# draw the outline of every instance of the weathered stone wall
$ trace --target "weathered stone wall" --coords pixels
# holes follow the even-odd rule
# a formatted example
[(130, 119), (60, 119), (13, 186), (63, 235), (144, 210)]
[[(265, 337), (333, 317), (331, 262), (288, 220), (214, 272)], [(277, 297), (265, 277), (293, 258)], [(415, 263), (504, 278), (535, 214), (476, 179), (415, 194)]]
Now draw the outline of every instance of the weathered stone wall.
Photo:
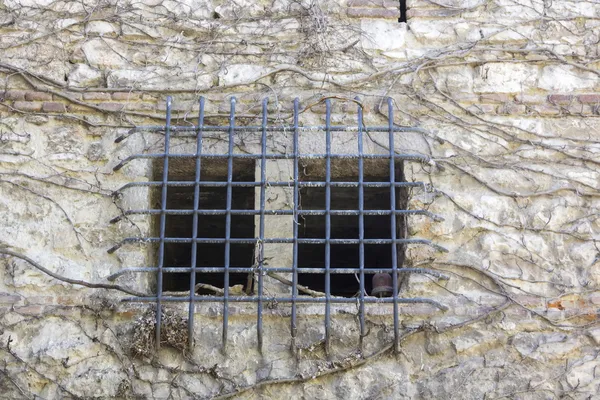
[[(4, 0), (0, 2), (0, 156), (0, 392), (3, 398), (228, 398), (432, 398), (595, 398), (600, 396), (598, 311), (600, 304), (599, 196), (600, 5), (597, 1), (503, 0), (408, 0), (408, 24), (399, 24), (396, 0), (303, 1), (92, 1)], [(230, 96), (237, 96), (239, 121), (256, 124), (262, 98), (269, 97), (271, 123), (289, 122), (292, 98), (300, 97), (305, 125), (324, 122), (324, 97), (334, 96), (334, 124), (356, 124), (354, 96), (359, 95), (367, 125), (386, 125), (386, 97), (393, 97), (397, 124), (422, 128), (403, 136), (396, 149), (430, 155), (431, 164), (407, 163), (407, 179), (430, 183), (434, 191), (412, 191), (409, 208), (424, 208), (446, 218), (440, 223), (416, 216), (409, 221), (410, 235), (433, 240), (450, 250), (442, 254), (422, 246), (409, 247), (407, 265), (434, 268), (451, 277), (447, 281), (414, 275), (402, 296), (431, 298), (449, 306), (445, 313), (427, 304), (401, 306), (402, 338), (400, 353), (393, 354), (391, 307), (367, 306), (368, 331), (362, 352), (357, 352), (359, 331), (354, 305), (333, 307), (332, 355), (328, 360), (323, 349), (323, 309), (315, 305), (299, 307), (299, 355), (290, 353), (289, 308), (283, 304), (265, 310), (265, 349), (257, 352), (255, 308), (233, 305), (227, 356), (221, 353), (221, 305), (208, 303), (197, 307), (195, 345), (191, 354), (165, 345), (158, 354), (141, 351), (135, 339), (153, 327), (146, 306), (121, 303), (125, 290), (147, 293), (152, 290), (151, 278), (125, 276), (112, 283), (105, 278), (123, 268), (151, 264), (153, 253), (145, 245), (129, 245), (110, 255), (106, 251), (124, 237), (150, 232), (152, 219), (139, 217), (108, 223), (126, 209), (149, 206), (150, 192), (137, 189), (117, 198), (110, 195), (125, 183), (152, 178), (152, 165), (137, 161), (115, 173), (112, 168), (128, 155), (160, 149), (160, 137), (137, 134), (118, 144), (113, 140), (136, 125), (163, 124), (166, 95), (174, 96), (175, 125), (196, 122), (198, 95), (206, 96), (209, 123), (226, 124)], [(376, 135), (367, 140), (369, 151), (384, 152)], [(171, 306), (170, 315), (187, 317), (185, 307)], [(257, 148), (252, 137), (238, 148)], [(287, 168), (268, 172), (288, 178)], [(290, 221), (282, 220), (274, 228), (288, 229)], [(286, 290), (265, 277), (274, 290)], [(290, 258), (278, 250), (283, 263)]]

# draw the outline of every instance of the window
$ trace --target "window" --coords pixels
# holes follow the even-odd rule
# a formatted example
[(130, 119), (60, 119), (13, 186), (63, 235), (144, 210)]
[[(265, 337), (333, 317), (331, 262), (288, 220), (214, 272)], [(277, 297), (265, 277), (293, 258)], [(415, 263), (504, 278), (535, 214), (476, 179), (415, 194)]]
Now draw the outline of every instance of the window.
[[(392, 100), (388, 99), (388, 126), (365, 127), (363, 123), (361, 103), (357, 100), (357, 124), (353, 126), (335, 126), (331, 124), (332, 104), (325, 98), (325, 126), (300, 126), (300, 101), (294, 101), (292, 124), (267, 125), (267, 99), (264, 99), (259, 125), (236, 126), (235, 112), (236, 100), (232, 97), (229, 124), (222, 126), (204, 126), (204, 99), (200, 98), (198, 126), (178, 127), (171, 124), (171, 99), (167, 98), (167, 126), (139, 127), (116, 140), (120, 142), (139, 132), (155, 132), (163, 148), (155, 153), (135, 154), (118, 163), (115, 172), (134, 160), (152, 160), (154, 167), (153, 181), (130, 182), (116, 192), (122, 194), (136, 187), (150, 187), (156, 192), (148, 208), (127, 210), (112, 223), (136, 215), (151, 215), (155, 226), (150, 236), (128, 237), (110, 249), (111, 253), (130, 243), (156, 246), (156, 254), (150, 266), (130, 266), (112, 275), (113, 280), (127, 274), (150, 273), (156, 277), (156, 285), (147, 297), (128, 297), (128, 301), (155, 303), (158, 311), (168, 302), (186, 302), (189, 307), (188, 322), (190, 346), (193, 342), (195, 304), (201, 302), (220, 302), (223, 308), (223, 350), (227, 343), (230, 303), (256, 303), (258, 347), (262, 346), (263, 309), (268, 303), (289, 307), (291, 348), (296, 349), (298, 305), (303, 303), (322, 304), (324, 309), (325, 349), (329, 348), (332, 306), (338, 304), (358, 305), (361, 337), (366, 334), (365, 318), (366, 304), (392, 304), (395, 338), (399, 338), (398, 306), (403, 303), (426, 303), (443, 310), (445, 306), (429, 298), (402, 298), (400, 283), (408, 272), (442, 276), (436, 271), (418, 268), (403, 268), (405, 249), (408, 245), (428, 246), (445, 251), (430, 240), (407, 237), (407, 215), (420, 215), (434, 219), (439, 218), (425, 210), (407, 210), (408, 190), (426, 188), (422, 182), (406, 182), (403, 169), (406, 162), (429, 162), (428, 156), (396, 152), (396, 138), (409, 128), (395, 127)], [(370, 282), (375, 274), (389, 274), (388, 291), (376, 293)], [(157, 312), (156, 337), (160, 338), (162, 312)], [(267, 286), (276, 281), (286, 286)]]
[[(371, 184), (385, 184), (390, 181), (389, 160), (363, 160), (363, 180), (367, 186), (363, 188), (363, 210), (367, 210), (363, 217), (363, 238), (368, 239), (391, 238), (390, 215), (384, 214), (390, 210), (390, 190), (394, 190), (398, 210), (406, 209), (408, 193), (405, 187), (369, 186)], [(330, 218), (332, 239), (360, 239), (360, 216), (349, 214), (352, 210), (359, 210), (359, 188), (353, 187), (333, 186), (331, 190), (330, 208), (334, 210)], [(330, 248), (330, 261), (331, 267), (343, 269), (359, 268), (360, 264), (360, 243), (351, 244), (332, 244)], [(388, 244), (364, 244), (364, 268), (369, 269), (386, 268), (391, 269), (393, 265), (392, 254)], [(318, 267), (325, 268), (325, 244), (299, 244), (298, 264), (300, 268)], [(349, 159), (334, 159), (331, 164), (331, 182), (359, 182), (358, 161)], [(331, 295), (354, 297), (360, 292), (360, 281), (356, 275), (348, 274), (333, 274), (331, 278)], [(299, 218), (299, 237), (320, 239), (326, 236), (325, 216), (304, 215)], [(324, 210), (326, 206), (326, 191), (324, 187), (305, 187), (300, 190), (300, 210)], [(304, 161), (300, 178), (301, 182), (326, 181), (324, 163)], [(321, 276), (316, 274), (300, 274), (298, 283), (319, 291), (325, 292), (325, 283)], [(400, 215), (396, 217), (397, 225), (397, 239), (406, 239), (406, 215)], [(394, 164), (396, 182), (404, 182), (403, 165), (401, 160)], [(403, 266), (405, 244), (397, 244), (397, 266)], [(372, 279), (373, 275), (369, 274), (364, 281), (365, 293), (373, 295)]]
[[(227, 217), (224, 211), (220, 212), (215, 210), (226, 210), (227, 188), (224, 186), (211, 187), (206, 186), (199, 191), (198, 210), (206, 213), (197, 215), (197, 230), (196, 237), (210, 239), (225, 238)], [(218, 268), (224, 265), (225, 243), (197, 243), (195, 267)], [(167, 191), (166, 208), (170, 210), (190, 211), (194, 209), (194, 186), (174, 186)], [(164, 265), (171, 267), (190, 267), (193, 243), (166, 243), (164, 251)], [(192, 238), (194, 218), (191, 214), (167, 215), (165, 235), (172, 238)], [(254, 261), (254, 243), (231, 243), (230, 248), (230, 268), (251, 268)], [(207, 159), (202, 161), (201, 181), (222, 184), (227, 183), (227, 162), (223, 160)], [(195, 160), (187, 158), (179, 158), (171, 161), (169, 172), (169, 181), (193, 182), (195, 175)], [(255, 227), (253, 214), (231, 214), (230, 233), (231, 238), (250, 238), (254, 236)], [(252, 186), (232, 187), (231, 208), (235, 210), (254, 210), (255, 191)], [(254, 160), (237, 159), (233, 162), (232, 177), (234, 182), (254, 182)], [(185, 272), (164, 274), (163, 287), (165, 291), (184, 291), (190, 289), (190, 274)], [(201, 272), (196, 275), (196, 281), (220, 288), (224, 288), (224, 274), (217, 272)], [(239, 285), (248, 286), (248, 273), (234, 273), (230, 273), (230, 286)], [(160, 160), (155, 165), (154, 180), (160, 180), (164, 163)], [(157, 189), (154, 193), (156, 209), (160, 209), (160, 193)], [(197, 294), (206, 294), (213, 293), (198, 287)], [(155, 231), (158, 236), (159, 225), (155, 224)]]

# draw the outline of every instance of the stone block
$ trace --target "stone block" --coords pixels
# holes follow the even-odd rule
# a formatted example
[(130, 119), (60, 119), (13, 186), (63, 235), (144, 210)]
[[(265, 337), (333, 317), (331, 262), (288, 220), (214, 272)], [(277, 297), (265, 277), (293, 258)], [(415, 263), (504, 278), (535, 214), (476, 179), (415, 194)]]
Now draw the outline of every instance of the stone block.
[(436, 45), (442, 45), (454, 42), (458, 37), (454, 27), (455, 21), (448, 19), (433, 20), (421, 19), (410, 21), (410, 31), (414, 36), (415, 39), (425, 46), (430, 47), (436, 47)]
[(542, 68), (541, 75), (539, 81), (539, 87), (548, 91), (567, 92), (578, 90), (592, 89), (600, 85), (598, 76), (590, 72), (581, 70), (575, 67), (567, 65), (549, 65)]
[(347, 15), (352, 18), (370, 18), (374, 19), (378, 18), (393, 19), (397, 19), (399, 16), (399, 11), (390, 9), (380, 8), (351, 8), (347, 10)]
[(104, 21), (92, 21), (87, 23), (85, 29), (85, 33), (89, 35), (110, 36), (116, 36), (118, 31), (118, 27), (111, 23)]
[(361, 21), (361, 28), (362, 32), (361, 39), (361, 44), (364, 49), (374, 50), (389, 51), (402, 48), (405, 43), (405, 37), (407, 30), (406, 24), (400, 24), (396, 21), (370, 20)]
[(99, 85), (102, 81), (102, 74), (100, 70), (91, 67), (86, 64), (78, 64), (73, 68), (72, 68), (68, 75), (68, 82), (69, 86), (80, 87), (90, 87)]
[(258, 78), (267, 72), (268, 69), (259, 65), (247, 64), (234, 64), (229, 66), (225, 69), (219, 72), (218, 76), (219, 78), (219, 86), (224, 86), (238, 84), (245, 82), (250, 82)]
[(596, 345), (600, 346), (600, 327), (594, 327), (596, 328), (591, 328), (587, 331), (587, 335), (593, 340)]
[[(120, 69), (111, 71), (107, 76), (107, 83), (109, 88), (133, 88), (136, 90), (187, 90), (193, 89), (202, 90), (209, 88), (213, 85), (213, 78), (212, 74), (200, 73), (195, 71), (193, 67), (189, 67), (189, 69), (179, 69), (159, 67), (154, 67), (143, 69)], [(228, 71), (231, 68), (227, 67)]]
[(494, 62), (487, 63), (475, 68), (475, 75), (473, 87), (473, 91), (477, 93), (516, 93), (525, 91), (529, 89), (535, 88), (539, 72), (537, 66), (520, 63), (507, 63)]
[(93, 67), (103, 68), (110, 67), (123, 68), (130, 64), (131, 56), (129, 52), (132, 48), (119, 41), (105, 38), (94, 38), (96, 39), (89, 40), (82, 45), (82, 49), (89, 64)]

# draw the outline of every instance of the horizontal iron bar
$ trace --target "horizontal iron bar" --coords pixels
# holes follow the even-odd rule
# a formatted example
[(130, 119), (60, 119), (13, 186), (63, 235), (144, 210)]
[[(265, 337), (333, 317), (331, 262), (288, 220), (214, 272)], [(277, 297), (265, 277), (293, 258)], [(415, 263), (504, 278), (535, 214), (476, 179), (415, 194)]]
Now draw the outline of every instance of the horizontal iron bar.
[[(368, 244), (390, 244), (394, 243), (417, 244), (422, 244), (430, 246), (442, 252), (449, 252), (443, 247), (438, 245), (427, 239), (362, 239), (329, 239), (329, 244), (352, 245), (361, 243)], [(232, 238), (228, 239), (222, 238), (198, 238), (194, 239), (188, 238), (163, 238), (164, 243), (188, 243), (211, 244), (220, 244), (228, 242), (234, 244), (255, 244), (259, 242), (259, 238)], [(261, 241), (262, 243), (273, 244), (292, 244), (295, 242), (301, 244), (325, 244), (328, 239), (304, 238), (295, 239), (291, 238), (268, 238)], [(140, 238), (134, 237), (129, 237), (124, 239), (119, 243), (108, 250), (108, 253), (113, 253), (125, 244), (132, 243), (157, 243), (161, 242), (161, 238), (157, 237)]]
[[(364, 182), (362, 187), (420, 187), (426, 190), (430, 187), (428, 184), (421, 182), (395, 182), (391, 183), (389, 182)], [(113, 194), (115, 194), (129, 188), (134, 187), (162, 186), (164, 182), (158, 181), (149, 181), (145, 182), (131, 182), (114, 191)], [(268, 187), (291, 187), (295, 186), (293, 181), (268, 181), (264, 183)], [(170, 181), (166, 183), (168, 187), (194, 187), (196, 183), (193, 181)], [(298, 181), (298, 187), (325, 187), (327, 182), (315, 181)], [(226, 187), (228, 183), (220, 181), (202, 181), (197, 184), (201, 187)], [(246, 182), (240, 181), (229, 183), (233, 187), (259, 187), (263, 184), (257, 181), (253, 182)], [(328, 183), (332, 187), (359, 187), (358, 182), (334, 182)]]
[[(161, 132), (165, 130), (165, 126), (156, 125), (154, 126), (141, 126), (130, 129), (126, 134), (122, 135), (115, 139), (116, 144), (126, 139), (130, 136), (138, 132)], [(171, 135), (181, 132), (197, 133), (199, 127), (192, 125), (187, 126), (170, 126)], [(296, 129), (295, 125), (266, 126), (266, 132), (287, 132), (292, 133)], [(201, 127), (202, 133), (211, 132), (229, 132), (230, 126), (212, 126), (206, 125)], [(330, 126), (329, 129), (332, 132), (358, 132), (358, 126), (345, 126)], [(235, 132), (262, 132), (263, 126), (235, 126)], [(327, 126), (298, 126), (297, 130), (301, 132), (315, 132), (326, 131)], [(421, 128), (411, 127), (393, 127), (393, 132), (410, 132), (427, 133), (429, 132)], [(389, 132), (389, 126), (379, 126), (367, 127), (363, 126), (363, 131), (368, 132)]]
[[(393, 213), (396, 215), (423, 215), (429, 217), (438, 222), (445, 220), (440, 216), (425, 210), (364, 210), (361, 214), (369, 216), (387, 216)], [(170, 209), (164, 211), (166, 215), (225, 215), (228, 211), (223, 209), (205, 210), (198, 210)], [(163, 211), (159, 209), (141, 209), (139, 210), (129, 210), (124, 212), (123, 215), (113, 218), (109, 223), (114, 223), (118, 222), (127, 216), (134, 215), (160, 215)], [(329, 215), (338, 216), (359, 216), (362, 211), (356, 210), (331, 210)], [(298, 215), (322, 216), (327, 214), (325, 210), (297, 210)], [(230, 215), (260, 215), (262, 210), (230, 210)], [(293, 215), (294, 210), (264, 210), (264, 215)]]
[[(262, 273), (267, 274), (271, 272), (284, 273), (290, 273), (296, 271), (303, 274), (322, 274), (327, 270), (324, 268), (317, 268), (309, 267), (305, 268), (277, 267), (269, 267), (265, 266)], [(107, 277), (106, 280), (113, 281), (124, 274), (134, 273), (157, 272), (159, 268), (153, 267), (131, 267), (119, 271)], [(398, 273), (409, 273), (430, 275), (442, 279), (450, 279), (447, 275), (434, 270), (423, 268), (402, 268), (397, 270)], [(357, 268), (340, 268), (332, 267), (328, 270), (333, 274), (355, 274), (361, 271)], [(163, 273), (188, 273), (192, 272), (192, 268), (188, 267), (162, 267)], [(224, 273), (224, 267), (196, 267), (195, 271), (199, 273)], [(259, 271), (254, 267), (229, 267), (229, 271), (233, 273), (255, 273)], [(364, 274), (390, 273), (393, 272), (393, 268), (372, 268), (365, 266)]]
[[(336, 303), (357, 304), (358, 298), (353, 297), (340, 297), (334, 296), (328, 297), (315, 297), (299, 296), (294, 299), (290, 297), (268, 297), (264, 296), (262, 302), (291, 303), (293, 299), (297, 303)], [(446, 311), (448, 307), (436, 301), (426, 298), (379, 298), (368, 296), (364, 298), (365, 303), (374, 303), (378, 304), (391, 303), (395, 302), (408, 304), (423, 303), (429, 304), (441, 310)], [(191, 301), (198, 302), (224, 302), (225, 296), (194, 296), (192, 300), (189, 296), (171, 297), (160, 297), (160, 302), (187, 302)], [(251, 303), (258, 302), (259, 298), (256, 296), (231, 296), (227, 298), (229, 302), (244, 302)], [(156, 302), (158, 297), (130, 297), (120, 300), (126, 302)]]
[[(137, 154), (129, 156), (113, 167), (113, 171), (117, 171), (131, 161), (138, 159), (161, 159), (167, 156), (170, 158), (187, 158), (194, 159), (198, 156), (196, 154), (158, 153), (156, 154)], [(232, 154), (231, 157), (235, 159), (266, 159), (270, 160), (289, 159), (294, 159), (294, 154)], [(393, 157), (397, 160), (416, 161), (427, 163), (431, 161), (430, 157), (418, 154), (397, 154)], [(359, 159), (359, 154), (332, 154), (328, 156), (332, 159)], [(202, 153), (201, 158), (208, 159), (229, 159), (229, 154), (214, 154)], [(298, 154), (299, 159), (325, 159), (327, 154)], [(390, 154), (364, 154), (361, 158), (368, 159), (390, 159)]]

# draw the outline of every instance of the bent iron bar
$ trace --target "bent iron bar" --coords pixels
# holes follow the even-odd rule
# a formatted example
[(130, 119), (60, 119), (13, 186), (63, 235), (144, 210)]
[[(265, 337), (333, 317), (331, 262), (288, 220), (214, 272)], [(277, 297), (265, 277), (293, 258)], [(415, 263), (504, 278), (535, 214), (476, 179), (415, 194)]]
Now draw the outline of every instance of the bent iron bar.
[[(135, 159), (163, 160), (161, 181), (131, 182), (118, 189), (115, 194), (134, 187), (156, 187), (161, 189), (160, 208), (126, 210), (110, 222), (116, 223), (130, 216), (141, 215), (156, 215), (160, 217), (158, 237), (126, 237), (107, 251), (111, 254), (128, 243), (158, 244), (158, 258), (156, 266), (128, 267), (107, 277), (112, 281), (123, 275), (139, 273), (155, 273), (157, 278), (156, 294), (122, 299), (127, 301), (156, 304), (156, 347), (160, 348), (162, 308), (164, 303), (187, 302), (189, 347), (193, 347), (195, 303), (218, 302), (223, 305), (222, 350), (226, 350), (228, 335), (229, 302), (257, 303), (257, 344), (261, 353), (263, 345), (263, 309), (265, 301), (291, 305), (291, 352), (297, 352), (297, 304), (324, 304), (325, 351), (329, 354), (331, 330), (331, 304), (358, 304), (359, 343), (361, 348), (367, 332), (365, 324), (365, 304), (393, 304), (395, 350), (399, 350), (399, 304), (425, 303), (444, 311), (446, 306), (429, 298), (401, 298), (398, 293), (398, 273), (428, 274), (439, 279), (449, 279), (446, 275), (428, 268), (403, 268), (398, 263), (397, 247), (401, 244), (430, 246), (442, 252), (447, 250), (425, 238), (396, 238), (396, 217), (403, 215), (420, 215), (439, 221), (444, 219), (426, 210), (396, 210), (396, 188), (407, 187), (429, 189), (423, 182), (396, 182), (395, 161), (431, 163), (431, 159), (426, 155), (395, 153), (393, 135), (407, 131), (420, 132), (419, 128), (394, 127), (393, 101), (388, 98), (388, 127), (366, 127), (363, 122), (363, 108), (357, 96), (357, 126), (331, 126), (331, 101), (326, 99), (326, 122), (324, 126), (299, 126), (299, 100), (295, 98), (293, 106), (293, 125), (268, 125), (267, 98), (262, 102), (261, 126), (235, 126), (236, 98), (231, 98), (228, 126), (204, 126), (205, 98), (199, 98), (198, 126), (171, 126), (172, 97), (167, 97), (166, 126), (137, 127), (116, 139), (117, 144), (138, 132), (151, 132), (164, 133), (164, 152), (156, 154), (135, 154), (126, 158), (113, 168), (117, 171)], [(376, 273), (391, 273), (393, 278), (393, 295), (389, 298), (369, 297), (365, 290), (366, 275), (371, 276)], [(358, 217), (358, 239), (331, 239), (331, 216), (349, 215)], [(392, 248), (392, 268), (368, 268), (365, 264), (365, 244), (385, 244)], [(298, 267), (298, 244), (325, 244), (324, 268)], [(334, 296), (331, 292), (331, 274), (355, 274), (359, 282), (359, 298)], [(269, 266), (265, 263), (264, 244), (293, 244), (292, 266)], [(294, 219), (292, 237), (265, 238), (266, 215), (287, 215)], [(253, 187), (260, 188), (259, 209), (242, 210), (232, 208), (233, 187)], [(331, 187), (354, 187), (358, 189), (358, 208), (347, 210), (331, 209)], [(359, 260), (356, 268), (341, 268), (331, 261), (331, 245), (359, 245)], [(225, 233), (223, 238), (198, 237), (198, 224), (200, 215), (225, 215)], [(274, 273), (291, 273), (291, 295), (265, 296), (263, 276)], [(293, 203), (289, 209), (266, 210), (266, 187), (293, 187)], [(223, 273), (223, 295), (199, 295), (195, 293), (197, 273)], [(260, 181), (233, 182), (233, 159), (253, 159), (260, 164)], [(335, 159), (356, 159), (358, 163), (357, 181), (345, 182), (331, 181), (331, 161)], [(220, 242), (225, 248), (223, 265), (197, 267), (199, 244)], [(189, 243), (191, 247), (190, 267), (175, 267), (165, 264), (165, 246), (171, 243)], [(368, 215), (386, 215), (390, 217), (390, 238), (366, 239), (364, 217)], [(258, 237), (232, 238), (231, 226), (234, 215), (253, 215), (258, 217)], [(390, 210), (365, 210), (365, 187), (390, 187)], [(325, 233), (323, 238), (299, 238), (299, 218), (304, 215), (325, 216)], [(193, 187), (193, 209), (167, 209), (167, 187)], [(384, 159), (389, 161), (389, 182), (364, 182), (364, 159)], [(189, 158), (195, 160), (194, 181), (169, 180), (169, 162), (170, 158)], [(323, 275), (325, 292), (322, 297), (311, 297), (299, 294), (298, 273)], [(227, 161), (227, 181), (201, 181), (202, 159), (222, 159)], [(300, 181), (299, 163), (300, 159), (320, 159), (325, 161), (325, 181)], [(192, 220), (191, 237), (166, 237), (166, 219), (168, 215), (189, 215)], [(231, 296), (229, 285), (231, 273), (247, 273), (254, 279), (257, 285), (255, 295)], [(226, 191), (226, 205), (224, 209), (202, 209), (200, 202), (200, 193), (203, 187), (224, 187)], [(187, 273), (190, 277), (190, 291), (178, 296), (163, 291), (163, 273)], [(267, 160), (293, 160), (293, 177), (288, 181), (269, 181), (266, 172)], [(255, 264), (249, 268), (231, 265), (231, 244), (255, 244)], [(319, 187), (325, 188), (325, 207), (321, 210), (300, 208), (300, 188)], [(236, 135), (242, 132), (255, 132), (260, 135), (260, 154), (238, 154), (234, 152)], [(302, 154), (299, 146), (300, 131), (325, 135), (325, 153)], [(388, 152), (384, 154), (364, 154), (365, 132), (388, 132)], [(292, 133), (292, 153), (278, 154), (267, 153), (267, 135), (269, 133)], [(353, 134), (358, 141), (356, 154), (332, 154), (332, 132)], [(178, 135), (196, 138), (196, 151), (192, 154), (170, 153), (171, 137)], [(228, 150), (226, 154), (208, 153), (203, 150), (203, 141), (212, 138), (209, 133), (227, 137)]]

